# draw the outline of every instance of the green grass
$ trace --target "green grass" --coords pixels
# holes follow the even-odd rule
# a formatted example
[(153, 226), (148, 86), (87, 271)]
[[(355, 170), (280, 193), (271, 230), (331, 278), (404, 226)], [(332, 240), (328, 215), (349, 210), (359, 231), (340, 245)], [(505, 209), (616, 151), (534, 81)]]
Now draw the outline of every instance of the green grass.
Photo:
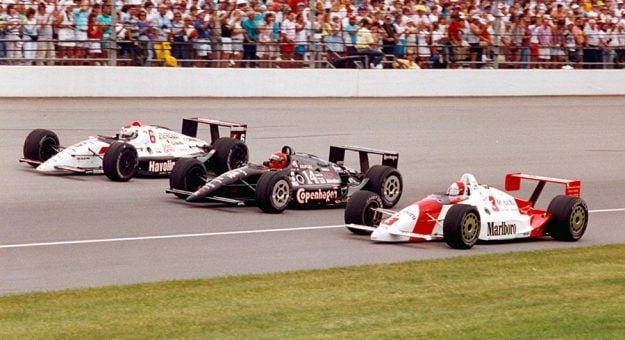
[(0, 339), (57, 338), (238, 338), (501, 338), (547, 338), (608, 339), (625, 338), (625, 244), (596, 247), (537, 252), (514, 253), (323, 270), (159, 283), (7, 296), (0, 297)]

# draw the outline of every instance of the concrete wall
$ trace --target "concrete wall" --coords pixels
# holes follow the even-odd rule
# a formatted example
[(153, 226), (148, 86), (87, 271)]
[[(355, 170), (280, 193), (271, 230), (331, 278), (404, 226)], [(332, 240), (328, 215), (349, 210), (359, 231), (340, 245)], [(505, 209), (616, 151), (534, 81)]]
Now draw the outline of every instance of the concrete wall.
[(24, 67), (2, 66), (0, 70), (0, 97), (425, 97), (448, 96), (549, 96), (572, 95), (625, 95), (625, 72), (621, 70), (462, 70), (375, 70), (241, 69), (151, 68), (119, 67)]

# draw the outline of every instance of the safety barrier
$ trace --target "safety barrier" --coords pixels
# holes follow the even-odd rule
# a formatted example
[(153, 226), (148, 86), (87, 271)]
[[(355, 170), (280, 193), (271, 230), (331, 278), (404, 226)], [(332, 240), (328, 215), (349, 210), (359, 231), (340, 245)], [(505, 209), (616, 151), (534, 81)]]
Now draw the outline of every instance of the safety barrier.
[(275, 97), (453, 97), (498, 96), (558, 96), (581, 95), (625, 95), (625, 72), (613, 70), (474, 70), (470, 69), (448, 70), (382, 70), (372, 69), (350, 70), (318, 69), (242, 69), (176, 68), (47, 66), (1, 66), (0, 71), (0, 97)]

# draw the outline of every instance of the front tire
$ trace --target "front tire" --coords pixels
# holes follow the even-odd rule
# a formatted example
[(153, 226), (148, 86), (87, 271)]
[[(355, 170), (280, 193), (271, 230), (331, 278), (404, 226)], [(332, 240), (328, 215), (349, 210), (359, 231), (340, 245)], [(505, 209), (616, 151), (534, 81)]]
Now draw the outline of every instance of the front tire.
[(456, 205), (453, 205), (446, 214), (443, 225), (443, 232), (446, 243), (451, 247), (457, 249), (469, 249), (477, 242), (480, 232), (480, 217), (476, 208), (469, 205), (460, 204)]
[(121, 142), (114, 142), (109, 147), (103, 157), (103, 169), (106, 176), (113, 181), (121, 182), (128, 181), (137, 174), (138, 168), (138, 154), (136, 149), (132, 144)]
[[(57, 135), (52, 131), (44, 129), (35, 129), (29, 133), (25, 140), (23, 147), (23, 152), (24, 158), (40, 162), (44, 162), (53, 156), (58, 153), (60, 143)], [(40, 163), (31, 162), (27, 163), (36, 168)]]
[[(370, 191), (362, 190), (354, 193), (350, 198), (346, 206), (344, 216), (344, 220), (346, 224), (354, 224), (375, 227), (380, 225), (382, 214), (374, 210), (383, 206), (383, 202), (379, 195)], [(359, 235), (368, 235), (372, 233), (370, 231), (347, 227), (348, 230), (353, 233)]]
[[(207, 170), (202, 162), (194, 158), (180, 158), (176, 163), (169, 178), (170, 188), (180, 190), (191, 192), (194, 192), (205, 184), (206, 184), (206, 176)], [(180, 198), (185, 198), (186, 195), (176, 193), (175, 195)]]
[(547, 231), (552, 238), (562, 241), (577, 241), (584, 235), (588, 221), (588, 209), (585, 201), (580, 198), (562, 195), (557, 195), (550, 203), (547, 210), (552, 216), (547, 225)]
[(230, 170), (244, 166), (249, 161), (249, 151), (247, 145), (237, 139), (223, 137), (225, 138), (218, 138), (212, 145), (215, 150), (215, 153), (209, 161), (209, 166), (218, 176)]
[(270, 171), (263, 174), (259, 179), (256, 186), (256, 200), (260, 209), (268, 213), (281, 213), (287, 208), (291, 200), (291, 185), (287, 177), (283, 172), (277, 171)]
[(390, 208), (396, 205), (399, 201), (401, 197), (403, 189), (403, 183), (401, 175), (397, 169), (383, 165), (374, 165), (366, 172), (365, 177), (369, 179), (365, 189), (373, 192), (379, 195), (383, 203), (384, 208)]

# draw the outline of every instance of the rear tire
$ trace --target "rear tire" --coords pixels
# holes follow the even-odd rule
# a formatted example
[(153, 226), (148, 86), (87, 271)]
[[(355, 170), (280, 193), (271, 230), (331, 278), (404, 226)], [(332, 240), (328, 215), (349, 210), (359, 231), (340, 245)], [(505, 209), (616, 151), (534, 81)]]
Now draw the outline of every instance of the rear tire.
[(365, 189), (373, 192), (379, 195), (383, 203), (384, 208), (390, 208), (396, 205), (399, 201), (401, 197), (403, 189), (403, 183), (401, 175), (397, 169), (383, 165), (374, 165), (366, 172), (365, 177), (369, 179)]
[(552, 238), (562, 241), (577, 241), (584, 235), (588, 221), (588, 209), (585, 201), (580, 198), (562, 195), (557, 195), (550, 203), (547, 210), (552, 216), (551, 220), (547, 223), (547, 231)]
[(222, 174), (230, 170), (244, 166), (249, 161), (249, 151), (247, 145), (237, 139), (223, 137), (225, 138), (219, 138), (211, 145), (215, 149), (215, 153), (209, 161), (209, 167), (218, 175)]
[(256, 193), (255, 198), (260, 209), (268, 213), (281, 213), (287, 208), (291, 201), (291, 185), (287, 176), (283, 171), (270, 171), (261, 175), (256, 186)]
[(103, 157), (103, 169), (106, 176), (113, 181), (121, 182), (128, 181), (137, 174), (138, 168), (138, 154), (136, 149), (132, 144), (121, 142), (114, 142), (109, 147)]
[[(172, 189), (182, 190), (190, 192), (194, 192), (205, 184), (206, 184), (206, 179), (205, 181), (207, 171), (203, 163), (195, 158), (182, 158), (177, 160), (175, 165), (169, 178), (169, 184)], [(174, 194), (180, 198), (186, 198), (186, 195), (178, 194)]]
[(470, 205), (458, 204), (452, 206), (448, 211), (444, 219), (443, 228), (444, 239), (449, 246), (456, 249), (469, 249), (477, 242), (480, 232), (480, 217), (476, 208)]
[[(382, 215), (374, 210), (374, 209), (383, 207), (383, 202), (379, 195), (370, 191), (362, 190), (354, 193), (350, 198), (345, 208), (344, 219), (346, 224), (355, 224), (376, 227), (380, 224)], [(348, 230), (353, 233), (359, 235), (367, 235), (371, 234), (371, 231), (364, 230), (347, 227)]]
[[(44, 162), (59, 152), (59, 138), (54, 132), (44, 129), (35, 129), (29, 133), (25, 140), (23, 147), (23, 152), (24, 158), (40, 162)], [(37, 167), (39, 163), (28, 162), (32, 167)]]

